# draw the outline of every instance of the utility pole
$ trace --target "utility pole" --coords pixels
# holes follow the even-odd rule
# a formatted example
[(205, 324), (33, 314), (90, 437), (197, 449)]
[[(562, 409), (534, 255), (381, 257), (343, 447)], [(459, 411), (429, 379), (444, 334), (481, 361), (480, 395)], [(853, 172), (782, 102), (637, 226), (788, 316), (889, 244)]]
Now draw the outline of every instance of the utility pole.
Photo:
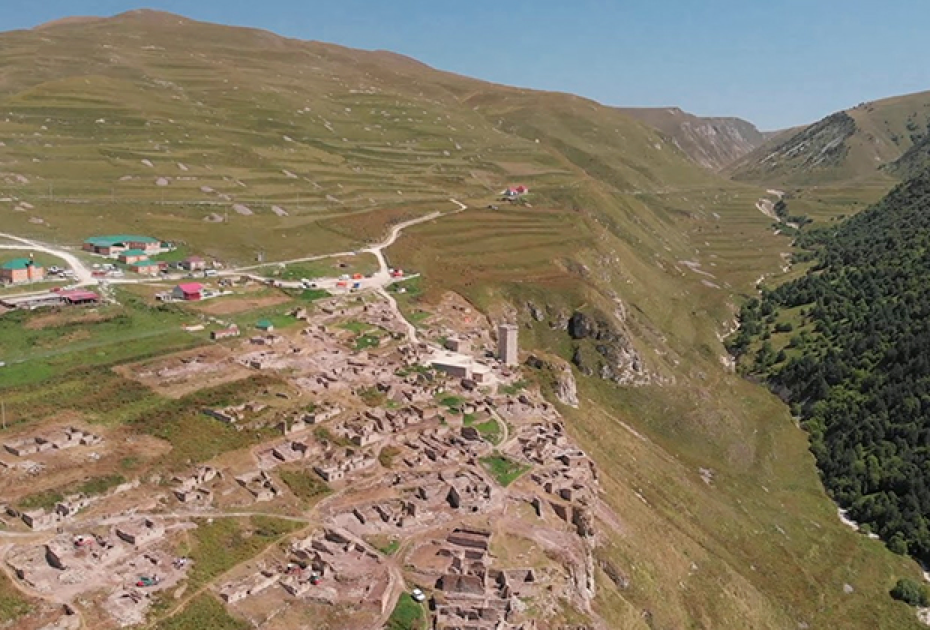
[(5, 402), (1, 400), (0, 401), (0, 418), (2, 418), (2, 427), (4, 431), (6, 427)]

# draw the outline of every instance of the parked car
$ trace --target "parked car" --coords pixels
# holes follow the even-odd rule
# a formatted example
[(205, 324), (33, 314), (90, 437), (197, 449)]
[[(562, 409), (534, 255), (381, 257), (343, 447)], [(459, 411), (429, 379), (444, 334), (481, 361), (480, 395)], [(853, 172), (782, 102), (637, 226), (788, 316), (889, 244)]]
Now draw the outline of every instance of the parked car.
[(411, 592), (411, 596), (416, 602), (421, 603), (426, 600), (426, 596), (422, 590), (418, 588), (414, 588)]

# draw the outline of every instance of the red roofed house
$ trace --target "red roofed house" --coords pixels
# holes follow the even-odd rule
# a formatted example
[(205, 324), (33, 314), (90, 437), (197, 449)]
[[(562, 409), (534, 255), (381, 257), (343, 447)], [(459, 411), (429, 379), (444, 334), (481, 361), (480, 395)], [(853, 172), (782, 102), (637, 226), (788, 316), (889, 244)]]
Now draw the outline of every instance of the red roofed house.
[(178, 300), (193, 301), (201, 300), (202, 298), (203, 285), (196, 283), (186, 283), (177, 285), (172, 292), (173, 297)]
[(521, 185), (511, 186), (506, 189), (503, 194), (504, 196), (512, 198), (521, 196), (527, 194), (529, 191), (528, 187)]
[(189, 271), (202, 270), (206, 268), (206, 261), (202, 258), (198, 256), (191, 256), (180, 262), (181, 269), (182, 268)]

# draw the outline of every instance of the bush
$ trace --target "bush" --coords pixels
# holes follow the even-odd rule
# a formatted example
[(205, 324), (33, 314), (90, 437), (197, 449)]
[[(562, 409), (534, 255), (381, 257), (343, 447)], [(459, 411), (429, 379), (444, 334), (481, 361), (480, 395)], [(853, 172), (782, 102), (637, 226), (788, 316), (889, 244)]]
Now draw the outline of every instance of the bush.
[(917, 606), (926, 607), (928, 604), (928, 596), (926, 587), (911, 579), (904, 578), (898, 580), (895, 586), (890, 592), (891, 596), (895, 599), (906, 603), (912, 606)]

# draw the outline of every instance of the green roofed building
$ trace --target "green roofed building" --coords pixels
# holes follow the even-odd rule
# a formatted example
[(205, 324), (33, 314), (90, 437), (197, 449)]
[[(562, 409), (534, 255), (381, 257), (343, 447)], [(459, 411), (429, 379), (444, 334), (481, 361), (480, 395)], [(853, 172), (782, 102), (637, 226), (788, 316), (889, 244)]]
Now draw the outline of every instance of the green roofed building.
[(121, 234), (120, 235), (97, 236), (88, 238), (83, 245), (83, 250), (108, 256), (130, 250), (139, 250), (145, 255), (158, 254), (165, 246), (160, 240), (153, 237), (146, 236)]
[(35, 262), (29, 258), (17, 258), (3, 263), (0, 267), (0, 281), (8, 283), (15, 283), (37, 281), (45, 279), (45, 271), (43, 266)]
[(161, 266), (157, 261), (147, 260), (140, 260), (127, 265), (130, 271), (140, 274), (147, 275), (156, 275), (160, 272)]
[(268, 319), (262, 319), (257, 322), (256, 327), (260, 330), (268, 332), (273, 331), (274, 327), (273, 323)]

